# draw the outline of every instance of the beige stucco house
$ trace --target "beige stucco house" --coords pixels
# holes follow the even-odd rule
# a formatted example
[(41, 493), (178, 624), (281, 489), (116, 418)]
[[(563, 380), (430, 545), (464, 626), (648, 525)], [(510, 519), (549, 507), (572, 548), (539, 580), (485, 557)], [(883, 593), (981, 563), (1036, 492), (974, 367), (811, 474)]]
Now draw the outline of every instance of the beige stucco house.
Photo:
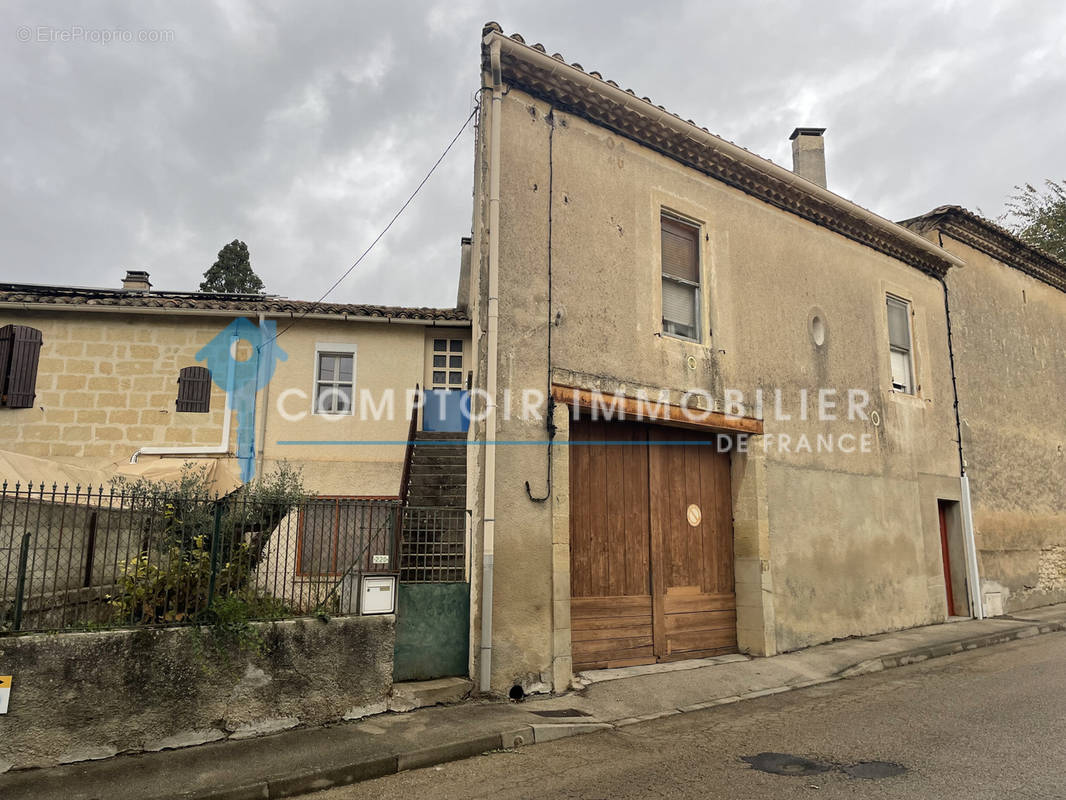
[[(471, 305), (477, 353), (473, 385), (487, 398), (475, 438), (485, 441), (472, 477), (476, 572), (473, 668), (485, 689), (566, 687), (574, 671), (741, 651), (764, 656), (829, 640), (945, 620), (949, 613), (944, 548), (964, 550), (958, 441), (942, 279), (952, 271), (964, 272), (962, 257), (827, 190), (819, 129), (798, 129), (793, 135), (798, 175), (737, 147), (519, 36), (505, 36), (493, 22), (484, 31), (481, 117), (476, 152)], [(625, 423), (594, 413), (613, 403), (629, 410)], [(523, 414), (531, 388), (542, 394), (536, 414)], [(965, 590), (953, 605), (956, 615), (974, 612)], [(725, 450), (693, 443), (724, 433)], [(655, 408), (636, 415), (646, 397), (665, 399)], [(703, 415), (685, 414), (695, 396)]]
[(1066, 600), (1066, 420), (1060, 412), (1066, 384), (1066, 265), (1028, 245), (995, 224), (957, 206), (946, 206), (902, 223), (965, 261), (965, 269), (951, 269), (945, 278), (949, 289), (951, 338), (956, 368), (963, 449), (973, 502), (973, 521), (984, 601), (989, 615)]
[[(398, 494), (414, 390), (465, 386), (470, 355), (469, 320), (462, 309), (407, 308), (294, 301), (281, 298), (152, 291), (143, 273), (134, 273), (122, 289), (0, 285), (0, 325), (20, 326), (39, 332), (35, 379), (29, 407), (12, 407), (7, 398), (0, 412), (0, 449), (107, 472), (132, 461), (254, 458), (253, 472), (262, 474), (282, 459), (302, 467), (306, 488), (319, 495), (390, 497)], [(239, 364), (254, 358), (268, 331), (274, 331), (272, 376), (251, 394), (248, 413), (238, 413), (236, 398), (228, 404), (225, 378), (204, 381), (202, 396), (182, 400), (182, 383), (188, 368), (206, 370), (212, 343), (225, 339), (222, 352), (232, 349)], [(242, 425), (250, 427), (251, 452), (237, 447)]]

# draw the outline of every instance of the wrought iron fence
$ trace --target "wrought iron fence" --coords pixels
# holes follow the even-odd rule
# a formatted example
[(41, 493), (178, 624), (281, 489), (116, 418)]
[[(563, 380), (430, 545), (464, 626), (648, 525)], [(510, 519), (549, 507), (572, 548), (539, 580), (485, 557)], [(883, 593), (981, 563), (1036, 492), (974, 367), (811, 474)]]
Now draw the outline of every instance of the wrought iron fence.
[(399, 503), (390, 501), (310, 496), (291, 502), (265, 502), (236, 494), (225, 497), (193, 496), (167, 492), (10, 485), (0, 485), (0, 632), (100, 628), (136, 625), (198, 624), (237, 619), (274, 619), (322, 613), (355, 613), (361, 574), (396, 571)]
[(400, 581), (408, 583), (436, 583), (466, 581), (466, 510), (461, 508), (426, 507), (406, 506), (402, 510), (402, 535), (400, 557)]

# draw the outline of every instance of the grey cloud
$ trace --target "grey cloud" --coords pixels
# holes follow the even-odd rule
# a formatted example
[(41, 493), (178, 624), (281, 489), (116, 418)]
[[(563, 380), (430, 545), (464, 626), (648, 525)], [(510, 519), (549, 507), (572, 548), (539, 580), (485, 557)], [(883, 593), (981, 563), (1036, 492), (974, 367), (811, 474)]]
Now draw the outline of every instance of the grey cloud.
[[(829, 187), (890, 218), (910, 216), (951, 201), (997, 214), (1013, 184), (1063, 174), (1061, 131), (1066, 129), (1066, 9), (1056, 2), (970, 3), (574, 3), (528, 1), (516, 3), (251, 3), (5, 4), (0, 14), (0, 97), (9, 113), (0, 127), (0, 212), (6, 279), (116, 286), (124, 268), (148, 266), (159, 288), (193, 289), (223, 243), (239, 236), (250, 244), (254, 265), (271, 292), (314, 299), (351, 263), (398, 208), (472, 108), (477, 89), (480, 25), (489, 18), (622, 84), (752, 151), (789, 166), (788, 134), (795, 125), (827, 125)], [(421, 195), (366, 262), (332, 296), (339, 301), (448, 305), (454, 301), (459, 238), (470, 230), (473, 134), (469, 129)], [(16, 41), (19, 26), (172, 30), (173, 41), (158, 44)]]

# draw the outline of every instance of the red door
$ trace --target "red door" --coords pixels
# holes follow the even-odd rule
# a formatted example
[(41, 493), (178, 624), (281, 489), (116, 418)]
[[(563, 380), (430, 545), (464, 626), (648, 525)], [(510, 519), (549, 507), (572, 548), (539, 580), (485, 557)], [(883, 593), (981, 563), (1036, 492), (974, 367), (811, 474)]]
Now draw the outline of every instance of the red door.
[(945, 583), (947, 607), (949, 616), (956, 616), (956, 610), (952, 585), (948, 538), (947, 515), (947, 508), (948, 504), (944, 501), (938, 501), (938, 506), (940, 533), (944, 579)]

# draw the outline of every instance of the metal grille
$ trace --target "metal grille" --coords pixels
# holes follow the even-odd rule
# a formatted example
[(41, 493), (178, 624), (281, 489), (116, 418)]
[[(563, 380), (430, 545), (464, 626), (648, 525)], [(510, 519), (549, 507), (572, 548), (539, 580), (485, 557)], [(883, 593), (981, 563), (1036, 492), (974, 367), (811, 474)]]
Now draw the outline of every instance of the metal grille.
[[(398, 502), (392, 501), (307, 497), (286, 503), (252, 501), (238, 493), (225, 497), (192, 496), (165, 492), (126, 492), (63, 487), (10, 487), (5, 482), (0, 489), (0, 632), (100, 628), (136, 625), (202, 624), (227, 619), (275, 619), (323, 613), (354, 613), (357, 609), (358, 583), (362, 573), (395, 571)], [(304, 524), (307, 516), (326, 508), (326, 524)]]
[(466, 510), (458, 508), (421, 507), (408, 506), (403, 509), (400, 567), (400, 580), (409, 583), (431, 583), (460, 582), (466, 580)]

